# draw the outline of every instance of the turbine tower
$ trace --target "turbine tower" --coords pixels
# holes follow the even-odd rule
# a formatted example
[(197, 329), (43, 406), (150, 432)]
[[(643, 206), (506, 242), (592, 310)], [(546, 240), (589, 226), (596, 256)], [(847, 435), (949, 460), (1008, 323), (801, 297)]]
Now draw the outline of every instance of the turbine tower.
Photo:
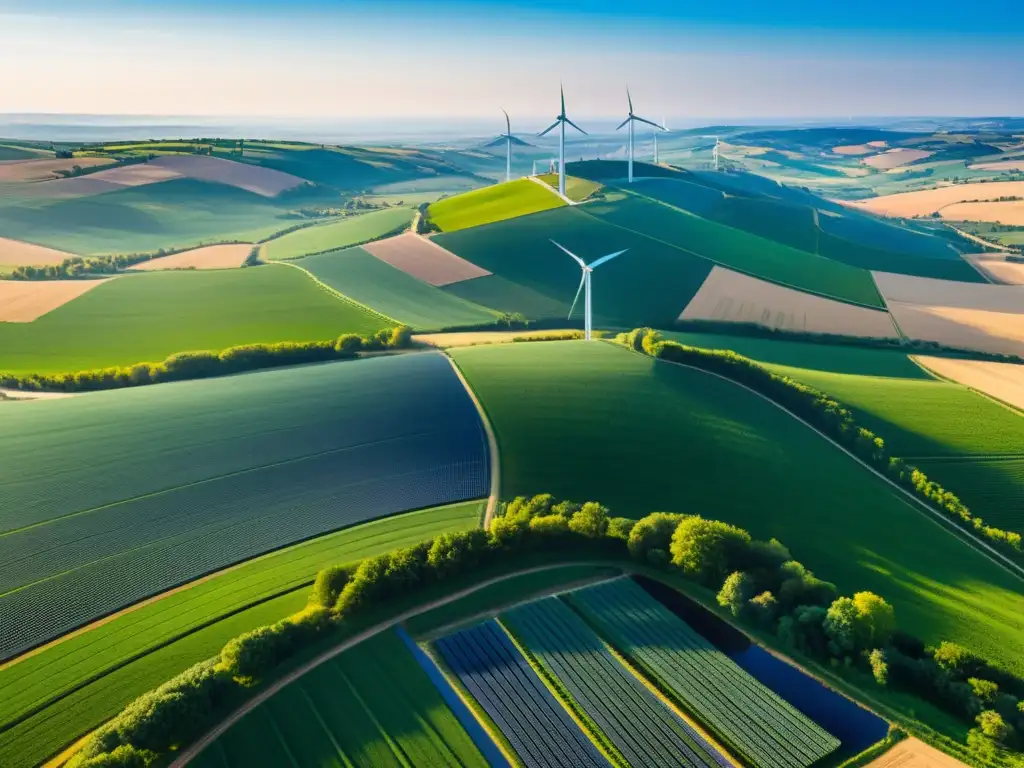
[(560, 127), (559, 142), (559, 186), (558, 190), (560, 195), (565, 196), (565, 129), (566, 123), (585, 135), (589, 135), (567, 117), (565, 108), (564, 89), (560, 87), (561, 95), (561, 112), (554, 123), (537, 136), (544, 136), (556, 127)]
[(585, 335), (585, 340), (591, 340), (592, 328), (591, 275), (594, 269), (626, 252), (626, 249), (606, 255), (595, 260), (588, 265), (579, 257), (552, 239), (552, 243), (578, 263), (582, 271), (581, 281), (568, 316), (571, 317), (581, 292), (585, 289), (584, 317)]
[(634, 114), (633, 107), (629, 91), (627, 88), (627, 95), (629, 110), (627, 118), (618, 126), (616, 130), (628, 125), (628, 182), (633, 183), (634, 138), (634, 122), (641, 122), (652, 126), (658, 130), (664, 130), (658, 124)]
[(713, 160), (714, 170), (717, 171), (719, 170), (719, 160), (720, 152), (719, 148), (720, 144), (720, 137), (716, 136), (715, 139), (716, 139), (712, 154)]

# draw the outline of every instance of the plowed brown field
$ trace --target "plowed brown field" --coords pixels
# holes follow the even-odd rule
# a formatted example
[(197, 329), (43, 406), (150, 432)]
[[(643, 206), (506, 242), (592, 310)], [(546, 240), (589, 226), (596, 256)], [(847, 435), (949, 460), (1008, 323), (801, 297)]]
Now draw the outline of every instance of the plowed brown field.
[(30, 322), (78, 297), (107, 280), (105, 279), (91, 280), (45, 281), (20, 281), (6, 280), (0, 281), (0, 322)]
[(133, 266), (132, 270), (152, 271), (174, 269), (223, 269), (240, 267), (254, 247), (250, 244), (222, 244), (202, 247), (179, 253), (146, 261)]
[(492, 274), (490, 272), (450, 252), (432, 241), (413, 233), (407, 233), (398, 236), (365, 244), (362, 248), (384, 262), (433, 286), (442, 286)]

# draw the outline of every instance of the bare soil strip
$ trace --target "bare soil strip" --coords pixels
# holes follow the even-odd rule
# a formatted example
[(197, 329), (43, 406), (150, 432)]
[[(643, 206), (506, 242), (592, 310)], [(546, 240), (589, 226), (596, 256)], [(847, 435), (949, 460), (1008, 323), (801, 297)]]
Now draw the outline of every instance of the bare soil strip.
[(38, 266), (57, 265), (65, 260), (74, 256), (73, 254), (18, 240), (0, 237), (0, 265), (13, 266)]
[(974, 221), (995, 222), (1006, 225), (1017, 226), (1024, 226), (1024, 201), (1005, 201), (1003, 202), (967, 202), (954, 204), (940, 209), (939, 213), (943, 219), (955, 221)]
[(854, 336), (895, 338), (897, 334), (891, 319), (886, 312), (850, 305), (770, 283), (716, 265), (697, 293), (679, 316), (681, 320), (695, 319), (758, 324), (768, 328), (838, 334)]
[(966, 201), (991, 200), (1001, 197), (1014, 196), (1024, 197), (1024, 181), (996, 182), (948, 185), (926, 190), (894, 194), (846, 204), (884, 215), (902, 217), (925, 216), (939, 211), (948, 206)]
[(361, 247), (377, 258), (406, 273), (431, 285), (439, 287), (493, 274), (450, 252), (434, 242), (414, 233), (406, 233), (394, 237), (365, 244)]
[(222, 244), (202, 247), (179, 253), (142, 262), (133, 266), (132, 270), (152, 271), (178, 269), (224, 269), (240, 267), (252, 250), (253, 244)]
[(937, 342), (951, 346), (1000, 354), (1024, 356), (1024, 311), (1014, 313), (941, 306), (932, 306), (891, 301), (887, 303), (892, 315), (905, 335), (911, 338)]
[(288, 189), (304, 184), (305, 180), (293, 175), (276, 170), (215, 157), (194, 155), (166, 155), (155, 158), (148, 164), (189, 178), (221, 183), (247, 190), (266, 197), (273, 197)]
[(1024, 263), (1011, 262), (1002, 257), (995, 257), (979, 255), (964, 256), (969, 261), (980, 271), (994, 282), (1006, 285), (1024, 286)]
[(1024, 365), (954, 359), (925, 356), (912, 356), (919, 364), (943, 377), (980, 391), (998, 400), (1024, 410)]
[(850, 145), (833, 147), (832, 152), (839, 155), (855, 156), (869, 154), (875, 151), (875, 148), (869, 145), (864, 144)]
[(983, 163), (976, 165), (970, 166), (971, 169), (997, 171), (1015, 171), (1024, 170), (1024, 159), (1015, 159), (1011, 160), (1005, 160)]
[(967, 768), (966, 764), (934, 748), (915, 738), (911, 737), (902, 741), (873, 761), (867, 764), (867, 768)]
[(84, 169), (114, 164), (115, 161), (109, 158), (94, 158), (83, 157), (64, 159), (35, 159), (0, 162), (0, 182), (37, 182), (59, 178), (58, 171), (70, 171), (76, 165)]
[(1010, 313), (1024, 313), (1024, 286), (996, 285), (976, 283), (968, 283), (874, 271), (872, 275), (879, 290), (887, 302), (899, 302), (931, 306), (937, 306)]
[(108, 279), (91, 280), (45, 281), (0, 281), (0, 322), (30, 322), (84, 294)]
[(881, 170), (886, 170), (906, 165), (912, 162), (925, 159), (931, 156), (933, 152), (915, 149), (899, 148), (890, 150), (862, 160), (865, 165)]

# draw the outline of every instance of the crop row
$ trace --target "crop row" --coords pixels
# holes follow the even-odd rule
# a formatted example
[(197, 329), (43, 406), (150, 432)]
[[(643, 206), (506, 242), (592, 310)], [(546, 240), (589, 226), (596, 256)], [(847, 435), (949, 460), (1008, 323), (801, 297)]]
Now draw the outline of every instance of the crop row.
[(594, 632), (563, 602), (556, 598), (548, 598), (516, 608), (503, 617), (536, 660), (565, 687), (572, 698), (597, 725), (631, 766), (681, 766), (685, 768), (706, 768), (714, 765), (731, 766), (707, 742), (662, 703), (607, 650)]
[(752, 764), (766, 768), (805, 768), (836, 749), (840, 742), (804, 716), (766, 687), (759, 683), (633, 582), (621, 579), (574, 592), (570, 601), (609, 635), (610, 639), (666, 687), (689, 710), (693, 712)]
[(509, 741), (527, 768), (578, 768), (585, 766), (607, 768), (608, 763), (554, 698), (505, 634), (494, 621), (489, 621), (438, 640), (436, 645), (448, 664)]

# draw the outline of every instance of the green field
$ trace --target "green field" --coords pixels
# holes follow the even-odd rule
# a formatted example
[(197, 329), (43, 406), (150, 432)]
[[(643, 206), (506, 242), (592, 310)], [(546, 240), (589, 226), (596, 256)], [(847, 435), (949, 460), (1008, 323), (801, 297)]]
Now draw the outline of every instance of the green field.
[(955, 492), (974, 514), (992, 526), (1024, 534), (1024, 456), (1008, 456), (979, 458), (967, 456), (958, 458), (928, 459), (917, 459), (913, 463), (934, 480)]
[(292, 208), (311, 204), (306, 200), (296, 204), (270, 199), (231, 186), (188, 179), (175, 179), (169, 181), (119, 190), (94, 196), (60, 200), (43, 198), (0, 197), (0, 232), (7, 237), (24, 240), (82, 255), (155, 251), (160, 248), (182, 248), (202, 243), (232, 240), (254, 242), (294, 225), (297, 220), (286, 215)]
[(199, 768), (225, 768), (232, 765), (277, 767), (287, 765), (330, 766), (373, 766), (377, 768), (410, 768), (414, 766), (451, 766), (455, 768), (486, 768), (488, 764), (426, 674), (395, 632), (386, 632), (373, 637), (312, 670), (248, 714), (191, 763)]
[[(439, 245), (495, 274), (444, 288), (458, 296), (502, 311), (521, 312), (531, 318), (565, 318), (580, 282), (579, 266), (550, 241), (555, 240), (588, 262), (611, 252), (627, 249), (626, 253), (594, 271), (592, 286), (595, 323), (616, 326), (629, 326), (648, 323), (669, 328), (706, 278), (712, 266), (710, 262), (647, 237), (605, 223), (582, 212), (597, 202), (574, 208), (565, 208), (434, 237)], [(582, 318), (582, 306), (577, 303), (577, 317)]]
[(565, 202), (555, 195), (529, 179), (520, 179), (465, 193), (433, 203), (428, 210), (430, 219), (444, 232), (450, 232), (566, 206)]
[(468, 595), (413, 617), (405, 622), (406, 629), (415, 636), (432, 632), (470, 617), (503, 610), (518, 602), (540, 595), (547, 594), (565, 585), (581, 581), (617, 575), (619, 570), (611, 567), (588, 565), (567, 565), (541, 571), (513, 576), (478, 590)]
[(237, 270), (151, 272), (121, 276), (100, 285), (80, 297), (30, 323), (0, 323), (0, 371), (17, 374), (74, 371), (160, 361), (180, 351), (219, 350), (240, 344), (332, 339), (344, 333), (370, 334), (392, 324), (323, 290), (299, 270), (283, 265), (267, 265)]
[[(575, 202), (583, 201), (601, 189), (603, 185), (601, 183), (574, 176), (568, 176), (566, 179), (566, 197)], [(558, 174), (545, 174), (537, 177), (542, 181), (556, 190), (558, 189)]]
[(746, 527), (758, 538), (777, 537), (791, 548), (795, 557), (846, 592), (871, 589), (893, 603), (902, 626), (932, 642), (942, 639), (960, 640), (1014, 670), (1024, 669), (1024, 601), (1019, 580), (934, 523), (920, 509), (786, 413), (737, 386), (696, 371), (658, 362), (599, 341), (458, 348), (450, 352), (481, 400), (496, 431), (501, 454), (502, 497), (548, 492), (562, 498), (602, 500), (616, 514), (637, 517), (654, 510), (698, 513)]
[(406, 226), (412, 221), (413, 211), (407, 208), (389, 208), (300, 229), (269, 241), (263, 247), (263, 257), (267, 260), (286, 260), (343, 248), (381, 238)]
[(487, 324), (496, 321), (496, 313), (469, 302), (422, 281), (380, 260), (361, 248), (353, 248), (305, 257), (294, 262), (334, 289), (355, 300), (414, 329), (437, 330), (449, 327)]
[(627, 193), (609, 193), (605, 201), (585, 205), (587, 214), (631, 232), (642, 233), (726, 267), (767, 280), (816, 294), (873, 307), (884, 307), (883, 302), (868, 271), (850, 266), (715, 222), (660, 203)]
[(6, 694), (0, 704), (0, 763), (8, 768), (30, 768), (121, 709), (126, 703), (192, 664), (212, 656), (232, 637), (299, 611), (307, 603), (308, 587), (318, 570), (418, 543), (441, 533), (469, 529), (479, 524), (484, 502), (466, 502), (370, 522), (275, 552), (143, 607), (0, 670), (0, 685)]

